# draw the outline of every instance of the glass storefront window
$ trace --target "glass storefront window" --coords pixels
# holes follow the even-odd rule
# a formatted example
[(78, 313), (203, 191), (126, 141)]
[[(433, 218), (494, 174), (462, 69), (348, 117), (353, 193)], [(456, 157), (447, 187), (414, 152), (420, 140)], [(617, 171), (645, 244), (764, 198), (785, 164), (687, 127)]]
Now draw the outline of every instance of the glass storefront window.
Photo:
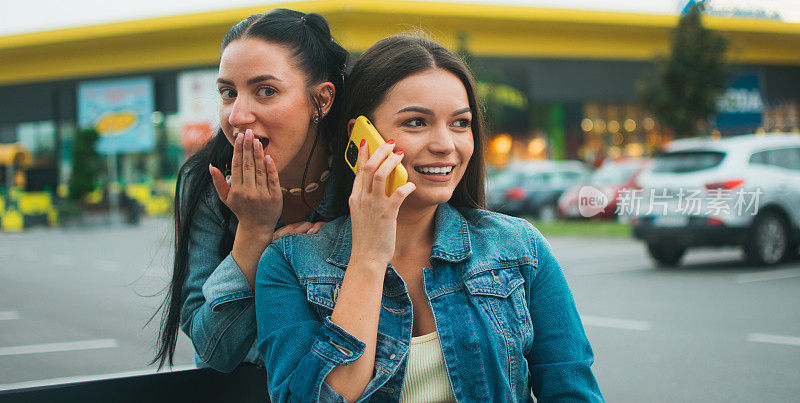
[(43, 121), (39, 122), (29, 122), (17, 124), (16, 133), (17, 142), (24, 146), (33, 155), (35, 163), (44, 158), (54, 161), (55, 157), (56, 137), (56, 125), (54, 121)]

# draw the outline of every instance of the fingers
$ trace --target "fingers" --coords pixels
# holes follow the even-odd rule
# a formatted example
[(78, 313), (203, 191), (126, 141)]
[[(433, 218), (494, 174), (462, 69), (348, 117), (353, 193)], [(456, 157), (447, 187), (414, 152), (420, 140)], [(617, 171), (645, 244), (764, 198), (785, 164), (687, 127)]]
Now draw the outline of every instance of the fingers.
[(408, 195), (409, 195), (416, 189), (416, 185), (412, 182), (407, 182), (407, 183), (397, 188), (392, 194), (389, 199), (390, 203), (399, 208), (399, 207)]
[(243, 151), (243, 147), (244, 135), (241, 133), (239, 133), (236, 138), (234, 145), (234, 151), (232, 159), (231, 168), (231, 186), (238, 185), (242, 183), (242, 171)]
[(299, 225), (297, 225), (292, 232), (293, 233), (308, 233), (309, 230), (313, 227), (313, 223), (309, 222), (301, 222), (299, 223), (295, 223)]
[(253, 144), (253, 151), (255, 175), (254, 182), (257, 187), (261, 189), (268, 189), (267, 182), (267, 164), (265, 156), (263, 151), (263, 147), (260, 141), (254, 139)]
[(227, 200), (228, 194), (230, 190), (230, 186), (228, 184), (225, 180), (224, 176), (220, 170), (210, 164), (209, 165), (209, 171), (211, 175), (213, 184), (220, 198), (223, 202)]
[(295, 224), (290, 224), (284, 226), (279, 229), (275, 230), (273, 233), (273, 241), (279, 238), (288, 233), (289, 233), (289, 227)]
[[(384, 188), (374, 189), (374, 176), (379, 167), (383, 164), (384, 160), (391, 154), (394, 147), (394, 140), (389, 140), (389, 141), (379, 146), (369, 158), (361, 169), (363, 171), (362, 176), (362, 188), (364, 192), (369, 193), (378, 190), (383, 191)], [(385, 183), (385, 177), (384, 179), (384, 185)]]
[(386, 195), (391, 196), (391, 189), (387, 189), (387, 184), (388, 178), (395, 168), (401, 161), (403, 157), (403, 150), (397, 150), (396, 152), (389, 154), (376, 171), (374, 175), (373, 184), (373, 190), (377, 192), (379, 191), (390, 192)]
[(277, 230), (273, 234), (273, 241), (287, 234), (294, 233), (303, 233), (312, 234), (317, 232), (325, 223), (298, 222), (298, 223), (289, 224), (284, 226)]
[(265, 155), (264, 157), (267, 176), (267, 188), (270, 195), (277, 197), (282, 197), (280, 186), (279, 177), (276, 165), (270, 155)]
[(316, 222), (318, 223), (314, 223), (312, 227), (307, 232), (307, 233), (312, 234), (316, 234), (325, 224), (325, 222)]
[(356, 177), (354, 181), (353, 194), (360, 192), (363, 187), (364, 182), (363, 167), (366, 163), (369, 158), (368, 144), (366, 144), (366, 140), (362, 140), (359, 146), (357, 159), (356, 166)]
[(244, 136), (242, 151), (242, 182), (245, 186), (254, 187), (255, 185), (255, 177), (254, 144), (253, 145), (254, 139), (253, 134), (251, 129), (247, 129)]

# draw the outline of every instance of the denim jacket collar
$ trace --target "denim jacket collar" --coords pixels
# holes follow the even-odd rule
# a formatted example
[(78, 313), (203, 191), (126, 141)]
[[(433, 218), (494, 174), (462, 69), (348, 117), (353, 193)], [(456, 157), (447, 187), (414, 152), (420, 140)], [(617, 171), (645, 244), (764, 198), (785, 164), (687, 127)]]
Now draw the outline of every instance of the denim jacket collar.
[[(434, 241), (431, 251), (431, 262), (435, 259), (453, 263), (461, 262), (469, 258), (472, 253), (468, 224), (466, 220), (459, 211), (448, 203), (442, 203), (437, 208), (434, 223)], [(342, 268), (346, 268), (349, 262), (352, 243), (352, 234), (351, 219), (348, 215), (340, 227), (332, 253), (325, 261)]]

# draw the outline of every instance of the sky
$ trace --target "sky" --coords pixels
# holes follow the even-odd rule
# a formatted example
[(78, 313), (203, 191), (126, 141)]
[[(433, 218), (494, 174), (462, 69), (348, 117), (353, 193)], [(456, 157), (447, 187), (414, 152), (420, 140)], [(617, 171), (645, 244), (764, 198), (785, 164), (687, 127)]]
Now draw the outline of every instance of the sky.
[[(285, 1), (260, 0), (79, 0), (0, 0), (0, 36), (114, 22), (143, 19), (147, 18), (244, 7), (263, 6), (267, 10), (272, 3), (285, 3)], [(687, 0), (437, 0), (444, 1), (502, 4), (552, 8), (618, 11), (658, 14), (678, 14)], [(781, 14), (784, 21), (800, 23), (800, 0), (709, 0), (737, 6), (754, 5), (777, 11)]]

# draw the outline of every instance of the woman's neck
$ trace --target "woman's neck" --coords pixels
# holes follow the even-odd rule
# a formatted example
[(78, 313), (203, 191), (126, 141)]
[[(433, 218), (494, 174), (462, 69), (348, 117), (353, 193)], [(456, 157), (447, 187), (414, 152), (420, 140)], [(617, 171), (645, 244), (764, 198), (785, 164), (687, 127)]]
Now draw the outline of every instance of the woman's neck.
[[(319, 188), (312, 192), (305, 194), (305, 200), (308, 204), (308, 206), (303, 201), (303, 197), (301, 194), (293, 195), (285, 192), (283, 199), (282, 218), (287, 223), (292, 223), (304, 220), (307, 215), (321, 202), (327, 183), (320, 183), (320, 177), (324, 171), (329, 169), (327, 147), (322, 141), (319, 142), (309, 163), (305, 178), (305, 182), (303, 184), (303, 173), (306, 167), (307, 159), (299, 157), (285, 168), (283, 173), (280, 174), (280, 183), (282, 187), (289, 189), (308, 185), (313, 182), (319, 183)], [(299, 155), (308, 155), (309, 150), (305, 153)]]
[(431, 206), (420, 208), (409, 206), (403, 206), (398, 213), (396, 238), (394, 255), (396, 260), (404, 260), (404, 256), (422, 251), (428, 255), (433, 244), (434, 238), (434, 224), (436, 210), (437, 206)]

